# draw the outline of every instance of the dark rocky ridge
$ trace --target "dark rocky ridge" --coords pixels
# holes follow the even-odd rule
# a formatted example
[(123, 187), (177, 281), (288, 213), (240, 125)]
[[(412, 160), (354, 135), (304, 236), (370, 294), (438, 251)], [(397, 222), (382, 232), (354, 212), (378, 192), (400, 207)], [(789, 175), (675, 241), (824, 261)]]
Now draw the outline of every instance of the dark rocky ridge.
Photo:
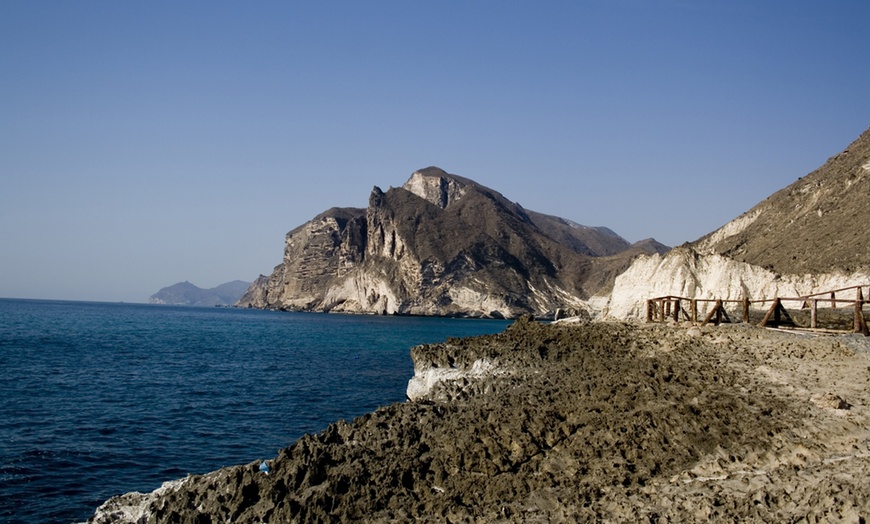
[(608, 229), (585, 227), (567, 220), (523, 209), (497, 192), (466, 179), (432, 167), (415, 172), (404, 186), (383, 191), (374, 187), (367, 208), (333, 208), (287, 234), (284, 260), (269, 277), (260, 277), (240, 301), (238, 306), (282, 309), (397, 314), (512, 317), (530, 313), (551, 318), (556, 310), (582, 309), (582, 302), (605, 285), (638, 253), (665, 251), (667, 247), (650, 240), (633, 246)]

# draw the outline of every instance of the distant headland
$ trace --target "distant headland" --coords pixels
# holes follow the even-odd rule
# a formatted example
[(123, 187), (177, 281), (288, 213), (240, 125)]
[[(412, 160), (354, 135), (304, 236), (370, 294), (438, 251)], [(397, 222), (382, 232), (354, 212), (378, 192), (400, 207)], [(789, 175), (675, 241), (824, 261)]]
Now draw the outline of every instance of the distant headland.
[(151, 304), (198, 306), (231, 306), (239, 300), (252, 283), (239, 280), (234, 280), (209, 289), (203, 289), (187, 281), (177, 283), (163, 288), (149, 298)]

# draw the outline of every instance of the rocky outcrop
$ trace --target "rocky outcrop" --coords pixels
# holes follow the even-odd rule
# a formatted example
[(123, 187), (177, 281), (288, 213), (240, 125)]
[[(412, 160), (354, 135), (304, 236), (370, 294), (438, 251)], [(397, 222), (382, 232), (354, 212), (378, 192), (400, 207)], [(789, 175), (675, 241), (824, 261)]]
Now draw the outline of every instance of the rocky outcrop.
[(305, 436), (267, 461), (268, 473), (261, 471), (261, 460), (167, 483), (151, 494), (129, 493), (106, 501), (89, 521), (94, 524), (114, 523), (295, 522), (796, 522), (861, 522), (870, 515), (870, 441), (866, 432), (870, 402), (866, 381), (870, 354), (865, 339), (809, 338), (745, 327), (676, 329), (605, 322), (545, 326), (523, 318), (501, 334), (414, 348), (415, 369), (442, 375), (411, 401), (387, 406), (349, 422), (338, 421), (319, 434)]
[(616, 318), (641, 318), (645, 313), (645, 299), (669, 295), (691, 298), (756, 299), (790, 296), (795, 297), (870, 283), (870, 229), (864, 226), (870, 222), (870, 209), (866, 198), (870, 191), (870, 129), (845, 150), (830, 159), (820, 168), (766, 199), (747, 212), (705, 237), (667, 253), (637, 257), (623, 273), (616, 277), (609, 293), (593, 297), (590, 302)]
[(245, 307), (364, 313), (512, 318), (529, 313), (548, 319), (558, 310), (585, 310), (585, 300), (611, 278), (616, 268), (644, 250), (657, 249), (654, 243), (637, 248), (606, 228), (590, 228), (562, 219), (526, 210), (496, 192), (473, 181), (432, 167), (415, 172), (401, 188), (373, 189), (367, 209), (333, 208), (287, 234), (284, 259), (271, 275), (257, 280), (237, 305)]

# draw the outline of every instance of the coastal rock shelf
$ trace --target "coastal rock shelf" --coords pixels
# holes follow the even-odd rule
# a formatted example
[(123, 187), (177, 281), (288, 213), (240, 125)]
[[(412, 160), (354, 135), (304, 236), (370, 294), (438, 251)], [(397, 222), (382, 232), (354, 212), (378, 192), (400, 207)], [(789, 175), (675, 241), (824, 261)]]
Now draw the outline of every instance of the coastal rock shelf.
[[(269, 474), (261, 473), (259, 461), (169, 483), (151, 494), (126, 494), (107, 501), (89, 522), (235, 522), (385, 521), (481, 522), (650, 521), (765, 520), (856, 520), (870, 516), (870, 435), (867, 416), (870, 403), (870, 354), (864, 337), (806, 337), (742, 326), (695, 329), (615, 323), (538, 324), (525, 317), (500, 334), (413, 348), (417, 383), (409, 383), (411, 401), (384, 407), (350, 422), (339, 421), (318, 435), (307, 435), (269, 461)], [(842, 403), (818, 402), (836, 396)]]

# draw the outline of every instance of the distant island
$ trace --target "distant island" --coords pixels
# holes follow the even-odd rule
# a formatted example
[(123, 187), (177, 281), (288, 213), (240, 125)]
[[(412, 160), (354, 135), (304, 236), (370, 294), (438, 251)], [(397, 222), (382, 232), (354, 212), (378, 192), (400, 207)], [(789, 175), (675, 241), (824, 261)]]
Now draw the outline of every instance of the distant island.
[(229, 306), (235, 304), (242, 296), (252, 283), (236, 280), (208, 289), (203, 289), (187, 281), (177, 283), (161, 289), (150, 297), (149, 303), (154, 304), (194, 306)]

